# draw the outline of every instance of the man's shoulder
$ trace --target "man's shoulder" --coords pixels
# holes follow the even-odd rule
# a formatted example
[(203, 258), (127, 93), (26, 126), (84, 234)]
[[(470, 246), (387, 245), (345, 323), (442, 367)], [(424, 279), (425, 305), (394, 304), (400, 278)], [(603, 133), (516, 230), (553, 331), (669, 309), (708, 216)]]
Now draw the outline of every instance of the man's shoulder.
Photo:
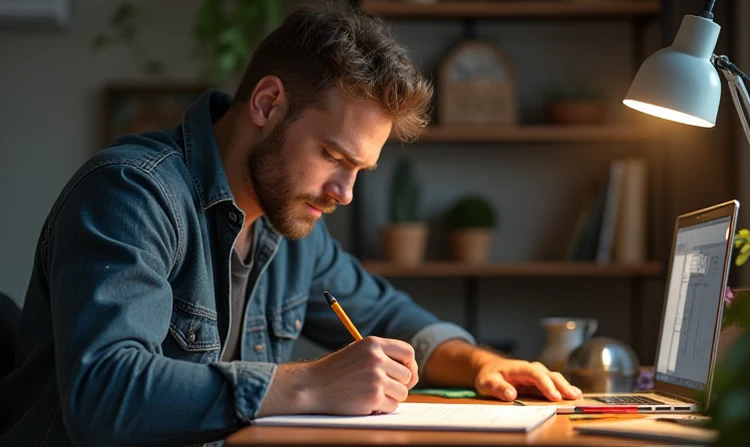
[(101, 166), (114, 165), (129, 166), (150, 172), (156, 169), (169, 160), (176, 162), (180, 165), (184, 165), (184, 154), (180, 142), (174, 138), (174, 133), (168, 130), (126, 135), (114, 141), (111, 145), (92, 156), (82, 167), (82, 171), (89, 171)]
[(142, 190), (153, 185), (162, 190), (169, 190), (172, 195), (181, 190), (189, 191), (189, 188), (179, 188), (179, 184), (190, 184), (189, 175), (186, 168), (182, 149), (176, 141), (170, 142), (169, 133), (165, 131), (128, 135), (117, 140), (108, 147), (98, 152), (88, 159), (71, 177), (60, 193), (51, 211), (52, 216), (56, 214), (58, 209), (65, 204), (75, 191), (79, 191), (78, 200), (92, 200), (101, 193), (118, 194), (125, 190), (131, 190), (133, 186)]

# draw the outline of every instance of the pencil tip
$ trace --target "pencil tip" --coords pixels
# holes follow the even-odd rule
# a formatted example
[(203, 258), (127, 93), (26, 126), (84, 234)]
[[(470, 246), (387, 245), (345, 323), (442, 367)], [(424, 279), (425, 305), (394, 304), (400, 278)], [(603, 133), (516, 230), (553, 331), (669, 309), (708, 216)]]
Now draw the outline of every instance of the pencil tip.
[(324, 297), (325, 297), (329, 304), (330, 305), (334, 304), (336, 301), (334, 297), (333, 297), (327, 290), (323, 292)]

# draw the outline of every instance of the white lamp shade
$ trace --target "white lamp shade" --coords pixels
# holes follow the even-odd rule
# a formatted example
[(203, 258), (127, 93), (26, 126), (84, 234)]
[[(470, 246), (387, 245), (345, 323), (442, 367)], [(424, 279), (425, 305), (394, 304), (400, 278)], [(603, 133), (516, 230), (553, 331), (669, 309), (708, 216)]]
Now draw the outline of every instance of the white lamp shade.
[(634, 79), (623, 103), (632, 108), (662, 118), (691, 125), (703, 127), (714, 127), (720, 101), (721, 89), (719, 74), (710, 60), (718, 38), (720, 26), (706, 18), (689, 15), (684, 17), (679, 31), (672, 45), (653, 54), (641, 66)]

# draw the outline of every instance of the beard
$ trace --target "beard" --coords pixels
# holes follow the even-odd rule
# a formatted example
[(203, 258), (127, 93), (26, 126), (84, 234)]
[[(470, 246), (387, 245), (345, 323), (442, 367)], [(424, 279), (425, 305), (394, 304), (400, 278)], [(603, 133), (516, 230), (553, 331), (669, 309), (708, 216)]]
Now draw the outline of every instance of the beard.
[(298, 193), (294, 187), (293, 176), (283, 156), (283, 149), (288, 120), (284, 119), (274, 128), (269, 136), (259, 142), (250, 152), (248, 158), (248, 170), (255, 194), (259, 204), (273, 227), (287, 239), (299, 239), (308, 235), (313, 229), (318, 217), (306, 212), (302, 212), (300, 205), (309, 204), (325, 213), (332, 213), (336, 207), (336, 201), (329, 197), (317, 197), (310, 194)]

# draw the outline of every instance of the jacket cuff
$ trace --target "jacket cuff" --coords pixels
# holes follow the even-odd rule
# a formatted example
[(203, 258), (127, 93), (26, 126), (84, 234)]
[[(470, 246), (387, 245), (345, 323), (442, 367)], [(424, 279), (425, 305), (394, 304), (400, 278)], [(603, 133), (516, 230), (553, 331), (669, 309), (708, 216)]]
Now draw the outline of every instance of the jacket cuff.
[(411, 338), (410, 343), (415, 351), (415, 357), (419, 371), (423, 371), (429, 358), (437, 346), (446, 341), (452, 339), (461, 339), (466, 341), (472, 345), (477, 345), (473, 336), (463, 328), (455, 324), (446, 322), (441, 322), (427, 326), (419, 331)]
[(222, 362), (213, 364), (230, 382), (234, 390), (235, 414), (242, 423), (248, 424), (257, 417), (261, 404), (267, 393), (277, 368), (276, 363), (235, 361), (233, 362)]

